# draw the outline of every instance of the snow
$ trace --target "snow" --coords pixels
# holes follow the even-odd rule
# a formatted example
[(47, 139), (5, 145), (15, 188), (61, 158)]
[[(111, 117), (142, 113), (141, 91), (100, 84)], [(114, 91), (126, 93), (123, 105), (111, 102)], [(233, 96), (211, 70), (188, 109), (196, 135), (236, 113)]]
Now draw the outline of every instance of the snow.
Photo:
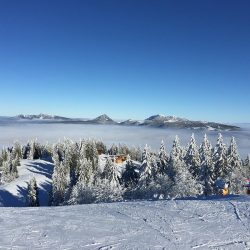
[(21, 160), (21, 166), (18, 167), (18, 171), (19, 177), (15, 180), (9, 183), (3, 184), (5, 185), (0, 185), (0, 206), (25, 206), (26, 204), (27, 187), (28, 183), (32, 177), (35, 177), (40, 192), (39, 197), (41, 206), (46, 206), (48, 203), (48, 193), (51, 188), (51, 181), (53, 170), (53, 164), (47, 161), (41, 160)]
[(234, 249), (250, 249), (250, 203), (247, 197), (232, 197), (228, 199), (151, 201), (129, 202), (83, 205), (60, 207), (20, 208), (1, 208), (0, 219), (1, 223), (0, 230), (0, 243), (1, 249)]

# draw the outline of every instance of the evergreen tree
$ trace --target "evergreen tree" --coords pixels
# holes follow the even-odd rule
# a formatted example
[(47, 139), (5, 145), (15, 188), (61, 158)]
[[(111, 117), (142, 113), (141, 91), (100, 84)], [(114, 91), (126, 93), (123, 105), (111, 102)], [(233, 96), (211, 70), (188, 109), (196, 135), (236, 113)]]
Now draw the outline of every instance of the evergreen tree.
[(4, 182), (10, 182), (16, 178), (18, 178), (18, 171), (17, 167), (20, 163), (18, 158), (13, 159), (13, 155), (9, 150), (5, 152), (6, 154), (5, 156), (4, 154), (4, 159), (2, 163), (2, 168), (1, 181)]
[(153, 167), (151, 154), (150, 154), (148, 146), (146, 145), (142, 154), (142, 159), (141, 170), (139, 182), (141, 186), (148, 186), (151, 181), (152, 181), (154, 176), (153, 175)]
[(54, 171), (52, 177), (52, 205), (59, 205), (63, 203), (66, 195), (67, 188), (69, 187), (70, 181), (70, 176), (69, 169), (64, 165), (64, 161), (61, 161), (60, 158), (59, 152), (57, 148), (56, 147), (53, 151), (54, 169)]
[(86, 141), (85, 145), (84, 149), (85, 147), (85, 157), (86, 159), (91, 161), (92, 163), (92, 168), (93, 172), (94, 172), (98, 171), (99, 157), (96, 145), (94, 141), (92, 140), (88, 140), (90, 141)]
[(169, 168), (168, 167), (167, 173), (169, 177), (173, 182), (174, 180), (174, 178), (179, 168), (182, 168), (183, 164), (184, 166), (183, 159), (183, 151), (180, 145), (179, 137), (177, 135), (173, 143), (172, 149), (170, 153)]
[(70, 198), (67, 203), (71, 205), (80, 204), (88, 204), (92, 203), (96, 201), (96, 197), (94, 189), (94, 187), (86, 187), (83, 183), (79, 182), (77, 182), (77, 184), (72, 188), (72, 192), (71, 193)]
[(158, 169), (160, 174), (166, 174), (167, 171), (169, 158), (167, 154), (163, 140), (162, 140), (161, 144), (158, 159), (159, 157), (158, 164)]
[(19, 161), (21, 160), (23, 156), (22, 153), (22, 148), (20, 143), (16, 141), (14, 144), (12, 151), (13, 157), (14, 158), (20, 159), (19, 160)]
[(77, 182), (79, 182), (83, 184), (84, 186), (88, 187), (92, 185), (93, 179), (92, 165), (91, 161), (84, 158), (85, 159), (80, 159), (79, 164), (79, 166), (77, 174), (78, 178), (77, 177)]
[(191, 196), (196, 196), (201, 194), (202, 192), (202, 187), (200, 184), (189, 171), (186, 166), (184, 162), (184, 161), (180, 162), (178, 168), (176, 168), (173, 184), (171, 192), (171, 196), (175, 197), (175, 198)]
[(126, 188), (130, 187), (131, 188), (135, 187), (139, 180), (139, 171), (134, 165), (129, 155), (127, 157), (126, 163), (125, 170), (122, 175), (122, 179), (124, 184)]
[(103, 172), (103, 178), (109, 181), (111, 187), (118, 188), (120, 187), (120, 183), (119, 181), (120, 177), (120, 173), (117, 168), (116, 166), (109, 156), (108, 156), (106, 160), (106, 161)]
[(40, 146), (37, 141), (38, 140), (32, 140), (29, 144), (28, 142), (29, 147), (28, 147), (29, 149), (27, 157), (27, 159), (32, 160), (39, 159), (41, 156), (41, 151)]
[(80, 147), (79, 144), (73, 142), (69, 140), (66, 140), (64, 146), (63, 145), (64, 150), (63, 159), (66, 170), (69, 174), (68, 176), (69, 180), (71, 186), (75, 185), (77, 181), (77, 174), (80, 162), (80, 160), (84, 158), (83, 151)]
[(196, 178), (198, 175), (200, 171), (200, 160), (198, 148), (197, 148), (195, 139), (194, 134), (192, 134), (190, 142), (188, 146), (188, 148), (184, 159), (187, 166), (189, 170), (193, 175)]
[(228, 147), (227, 160), (227, 164), (225, 168), (223, 170), (223, 177), (229, 181), (230, 183), (230, 189), (232, 193), (240, 193), (243, 191), (242, 186), (244, 182), (244, 178), (242, 166), (242, 162), (238, 152), (237, 145), (234, 137), (232, 137), (229, 148)]
[(218, 178), (222, 178), (225, 176), (226, 170), (225, 172), (227, 163), (226, 160), (226, 147), (223, 141), (223, 138), (221, 134), (219, 132), (219, 134), (216, 145), (214, 149), (213, 156), (213, 161), (214, 167), (213, 180), (215, 183)]
[(140, 147), (132, 147), (130, 150), (130, 156), (132, 160), (140, 162), (138, 161), (141, 161), (142, 157), (142, 151)]
[(243, 164), (243, 172), (245, 179), (250, 179), (250, 156), (249, 153)]
[(200, 150), (200, 159), (201, 165), (198, 179), (201, 183), (204, 195), (209, 195), (213, 194), (214, 190), (214, 186), (213, 175), (214, 167), (212, 159), (212, 147), (205, 133), (204, 138), (204, 139), (201, 145)]
[(39, 191), (36, 181), (37, 180), (33, 177), (30, 181), (28, 185), (28, 189), (27, 202), (28, 206), (34, 207), (38, 207), (40, 205), (39, 202)]
[(52, 204), (55, 205), (59, 205), (63, 203), (69, 183), (67, 170), (64, 165), (63, 162), (59, 162), (59, 164), (57, 165), (55, 165), (54, 170), (52, 177), (52, 200), (53, 200)]

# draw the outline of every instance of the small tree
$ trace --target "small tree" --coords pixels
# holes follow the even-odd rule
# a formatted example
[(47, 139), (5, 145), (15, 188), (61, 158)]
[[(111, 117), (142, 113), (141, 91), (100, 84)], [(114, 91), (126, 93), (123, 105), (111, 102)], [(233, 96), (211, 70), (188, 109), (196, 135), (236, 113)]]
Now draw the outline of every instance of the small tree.
[(28, 184), (28, 189), (27, 202), (28, 206), (34, 207), (38, 207), (40, 205), (39, 202), (39, 191), (36, 181), (37, 180), (33, 177)]
[(201, 185), (194, 177), (189, 171), (185, 165), (184, 162), (180, 162), (178, 168), (176, 168), (176, 172), (174, 178), (174, 180), (171, 192), (171, 196), (178, 198), (190, 196), (196, 196), (201, 194), (202, 192), (202, 187)]
[(169, 158), (168, 154), (167, 154), (163, 140), (162, 140), (159, 153), (158, 158), (159, 158), (158, 163), (158, 169), (160, 174), (166, 174), (168, 166)]
[(105, 179), (108, 180), (111, 186), (112, 187), (116, 188), (120, 188), (120, 184), (119, 180), (121, 176), (119, 171), (118, 171), (117, 167), (114, 163), (108, 155), (104, 168), (103, 173), (102, 175), (104, 180)]
[(1, 181), (6, 182), (10, 182), (15, 179), (18, 178), (18, 171), (17, 166), (20, 165), (20, 162), (18, 158), (13, 159), (13, 154), (8, 150), (7, 149), (6, 154), (3, 159), (4, 159), (2, 163), (2, 168)]

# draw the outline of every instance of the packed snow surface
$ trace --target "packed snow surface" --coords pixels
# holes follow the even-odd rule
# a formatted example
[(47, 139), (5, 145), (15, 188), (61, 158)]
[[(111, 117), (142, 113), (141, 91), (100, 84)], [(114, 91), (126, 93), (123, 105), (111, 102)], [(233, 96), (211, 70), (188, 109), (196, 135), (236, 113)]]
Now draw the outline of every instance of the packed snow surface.
[(198, 200), (179, 200), (128, 202), (57, 207), (23, 208), (1, 208), (0, 217), (0, 249), (234, 249), (250, 249), (250, 206), (249, 199), (245, 197), (231, 197), (226, 199)]

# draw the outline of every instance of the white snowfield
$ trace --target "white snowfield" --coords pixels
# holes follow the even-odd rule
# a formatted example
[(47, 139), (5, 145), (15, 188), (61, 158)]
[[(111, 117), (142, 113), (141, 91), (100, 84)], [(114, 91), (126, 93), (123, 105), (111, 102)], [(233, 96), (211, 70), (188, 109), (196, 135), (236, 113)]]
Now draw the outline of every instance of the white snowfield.
[[(40, 207), (36, 208), (20, 207), (0, 207), (0, 249), (103, 249), (187, 249), (250, 249), (250, 196), (230, 196), (226, 197), (213, 197), (206, 199), (169, 200), (161, 201), (141, 201), (56, 207)], [(48, 198), (46, 193), (51, 187), (51, 176), (54, 166), (48, 162), (40, 160), (32, 161), (24, 160), (19, 168), (20, 177), (11, 183), (0, 186), (0, 206), (25, 206), (25, 199), (27, 184), (30, 178), (34, 175), (40, 188), (41, 205), (46, 205)]]
[(250, 249), (250, 207), (249, 199), (245, 197), (238, 197), (234, 199), (208, 200), (189, 200), (127, 202), (103, 204), (97, 204), (57, 207), (23, 208), (0, 208), (0, 249), (115, 249), (233, 249)]

